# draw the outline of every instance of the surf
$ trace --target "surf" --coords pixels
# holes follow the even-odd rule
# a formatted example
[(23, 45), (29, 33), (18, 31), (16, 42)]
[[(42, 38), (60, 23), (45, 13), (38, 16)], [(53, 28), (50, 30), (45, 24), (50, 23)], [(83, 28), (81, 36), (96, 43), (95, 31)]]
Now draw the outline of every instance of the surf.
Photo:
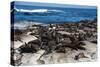
[(30, 10), (24, 9), (20, 9), (14, 8), (15, 11), (20, 12), (32, 12), (30, 13), (38, 12), (36, 13), (41, 12), (41, 13), (48, 12), (65, 12), (61, 10), (48, 9), (34, 9)]

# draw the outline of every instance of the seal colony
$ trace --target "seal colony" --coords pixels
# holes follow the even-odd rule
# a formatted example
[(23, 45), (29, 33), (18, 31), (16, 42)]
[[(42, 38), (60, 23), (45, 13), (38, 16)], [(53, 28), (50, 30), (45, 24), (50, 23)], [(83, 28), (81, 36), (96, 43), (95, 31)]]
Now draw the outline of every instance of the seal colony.
[(97, 19), (92, 20), (94, 21), (85, 20), (79, 21), (81, 22), (71, 23), (71, 22), (56, 24), (49, 24), (45, 26), (41, 25), (37, 25), (33, 24), (34, 25), (29, 26), (23, 30), (24, 29), (13, 29), (13, 26), (11, 29), (11, 35), (15, 35), (11, 37), (11, 65), (17, 66), (21, 65), (21, 66), (25, 65), (42, 64), (62, 63), (77, 62), (94, 61), (98, 60), (97, 59)]

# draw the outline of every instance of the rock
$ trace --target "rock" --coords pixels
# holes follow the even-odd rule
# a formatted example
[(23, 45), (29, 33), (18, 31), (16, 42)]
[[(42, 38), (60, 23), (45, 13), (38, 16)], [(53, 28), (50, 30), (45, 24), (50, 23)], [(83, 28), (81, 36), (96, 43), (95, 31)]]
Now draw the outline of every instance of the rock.
[(45, 64), (45, 61), (41, 60), (37, 60), (38, 63), (41, 64)]
[(44, 62), (41, 60), (39, 62), (39, 59), (42, 59), (40, 58), (42, 54), (43, 55), (45, 51), (46, 50), (39, 50), (38, 52), (34, 53), (23, 53), (22, 62), (21, 66), (26, 65), (27, 65), (40, 64)]
[[(13, 66), (15, 61), (16, 65), (25, 65), (42, 64), (59, 63), (79, 62), (90, 61), (95, 61), (97, 58), (97, 42), (96, 44), (97, 36), (97, 32), (95, 31), (96, 29), (94, 25), (94, 24), (89, 21), (82, 21), (82, 23), (73, 23), (59, 24), (58, 23), (57, 28), (55, 24), (54, 25), (46, 26), (39, 25), (35, 26), (34, 25), (27, 27), (27, 29), (22, 31), (18, 30), (17, 31), (16, 35), (15, 40), (12, 40), (11, 53), (12, 56), (11, 57), (12, 64)], [(88, 22), (86, 23), (84, 25), (84, 22)], [(23, 55), (22, 57), (20, 56)]]
[(79, 60), (81, 58), (89, 58), (85, 56), (84, 53), (78, 53), (80, 54), (76, 55), (74, 59), (77, 60)]
[(23, 63), (20, 61), (22, 61), (22, 57), (23, 55), (18, 53), (14, 53), (14, 57), (13, 55), (14, 59), (14, 65), (16, 66), (18, 66)]
[(20, 52), (23, 53), (36, 53), (37, 52), (39, 48), (38, 44), (32, 44), (28, 43), (28, 44), (23, 45), (18, 48), (20, 48)]

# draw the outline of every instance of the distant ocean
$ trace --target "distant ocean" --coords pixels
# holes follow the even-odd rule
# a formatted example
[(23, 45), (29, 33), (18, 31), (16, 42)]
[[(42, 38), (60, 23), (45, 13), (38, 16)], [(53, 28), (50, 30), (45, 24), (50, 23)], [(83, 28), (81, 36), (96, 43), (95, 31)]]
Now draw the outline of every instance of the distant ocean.
[(83, 20), (94, 20), (97, 16), (97, 10), (96, 8), (92, 9), (86, 8), (77, 8), (63, 7), (56, 7), (42, 6), (28, 5), (27, 4), (25, 5), (15, 4), (13, 9), (14, 11), (14, 23), (24, 22), (28, 22), (26, 21), (31, 22), (44, 23), (46, 24), (51, 23), (55, 23), (70, 22), (77, 22)]

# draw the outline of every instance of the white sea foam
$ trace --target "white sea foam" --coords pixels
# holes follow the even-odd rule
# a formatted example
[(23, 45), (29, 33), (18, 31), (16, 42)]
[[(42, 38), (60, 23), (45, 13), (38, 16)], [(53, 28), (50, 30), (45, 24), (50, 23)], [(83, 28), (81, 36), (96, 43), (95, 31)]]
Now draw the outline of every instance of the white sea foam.
[(21, 22), (17, 22), (12, 25), (14, 28), (15, 29), (25, 29), (30, 26), (35, 25), (46, 25), (44, 24), (39, 22), (35, 22), (29, 21), (31, 22), (27, 21), (19, 21)]
[(65, 11), (59, 10), (49, 10), (47, 11), (58, 12), (63, 12)]
[(48, 12), (65, 12), (61, 10), (48, 9), (33, 9), (33, 10), (21, 9), (14, 8), (16, 11), (21, 12), (33, 12), (31, 13), (38, 12), (43, 12), (41, 13)]
[(37, 9), (31, 10), (19, 9), (15, 9), (16, 11), (21, 12), (47, 12), (49, 10), (45, 9)]

